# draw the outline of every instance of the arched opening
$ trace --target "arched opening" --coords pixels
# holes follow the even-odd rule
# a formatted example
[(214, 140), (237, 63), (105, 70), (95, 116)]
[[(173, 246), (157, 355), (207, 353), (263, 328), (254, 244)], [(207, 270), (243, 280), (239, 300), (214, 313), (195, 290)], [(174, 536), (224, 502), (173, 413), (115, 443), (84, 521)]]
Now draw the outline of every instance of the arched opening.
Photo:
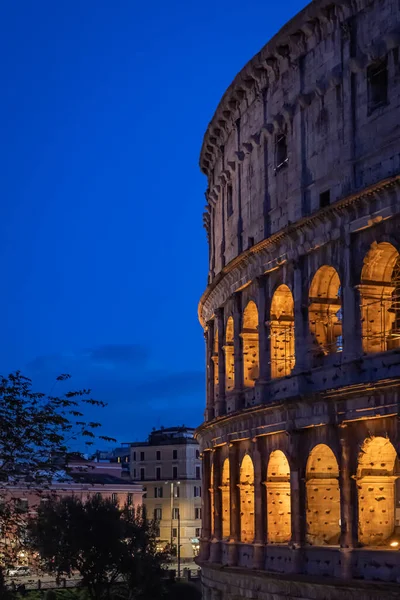
[(288, 461), (284, 453), (280, 449), (272, 452), (268, 463), (266, 488), (267, 492), (267, 537), (268, 543), (285, 543), (290, 541), (291, 535), (291, 505), (290, 482), (290, 469)]
[(364, 260), (364, 264), (361, 275), (361, 283), (359, 287), (361, 300), (362, 342), (364, 353), (380, 352), (400, 347), (400, 255), (394, 246), (386, 241), (372, 245)]
[(242, 461), (240, 469), (240, 541), (248, 543), (252, 543), (254, 539), (254, 524), (255, 520), (254, 507), (254, 469), (252, 460), (249, 455), (245, 455)]
[(246, 387), (250, 387), (254, 386), (255, 382), (259, 375), (259, 347), (258, 324), (258, 310), (256, 304), (252, 301), (250, 301), (245, 308), (243, 316), (243, 327), (242, 331), (243, 347), (244, 384)]
[(315, 360), (330, 354), (341, 352), (343, 348), (342, 341), (342, 312), (341, 289), (339, 276), (336, 270), (331, 266), (325, 265), (318, 269), (313, 278), (309, 292), (309, 325), (313, 340), (313, 352)]
[(214, 342), (213, 347), (212, 360), (214, 364), (214, 398), (217, 399), (219, 390), (219, 367), (218, 344), (218, 329), (215, 328), (214, 333)]
[(335, 545), (339, 543), (340, 537), (340, 507), (339, 470), (337, 461), (331, 449), (326, 444), (319, 444), (313, 448), (308, 458), (306, 469), (307, 521), (307, 542), (312, 545)]
[(271, 378), (276, 378), (285, 376), (290, 374), (295, 364), (295, 359), (294, 346), (295, 342), (294, 325), (294, 303), (291, 291), (287, 285), (282, 284), (278, 287), (273, 296), (271, 305), (270, 320), (271, 356)]
[(232, 317), (229, 317), (226, 324), (225, 344), (224, 348), (225, 354), (225, 388), (227, 392), (228, 392), (234, 389), (234, 322)]
[(366, 546), (374, 546), (387, 544), (395, 529), (395, 510), (396, 506), (395, 495), (395, 466), (397, 455), (395, 448), (387, 438), (379, 437), (372, 437), (364, 441), (359, 457), (357, 475), (359, 514), (358, 532), (359, 542)]
[(210, 485), (209, 489), (210, 499), (211, 524), (211, 534), (213, 537), (215, 530), (215, 513), (214, 492), (214, 466), (215, 465), (211, 464), (210, 479)]
[(226, 458), (223, 464), (222, 473), (221, 489), (222, 497), (222, 536), (224, 539), (230, 537), (230, 469), (229, 460), (230, 459)]

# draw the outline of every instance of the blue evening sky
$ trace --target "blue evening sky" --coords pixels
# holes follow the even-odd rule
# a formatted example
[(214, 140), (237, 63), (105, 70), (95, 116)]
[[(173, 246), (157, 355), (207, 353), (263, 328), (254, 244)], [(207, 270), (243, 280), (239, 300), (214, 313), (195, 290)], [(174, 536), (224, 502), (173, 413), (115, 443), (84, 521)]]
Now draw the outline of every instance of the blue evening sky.
[(4, 0), (0, 6), (1, 145), (0, 168), (1, 198), (0, 241), (1, 288), (0, 374), (19, 369), (33, 378), (35, 387), (48, 392), (57, 373), (72, 373), (72, 387), (91, 387), (94, 396), (108, 402), (108, 407), (95, 416), (104, 423), (104, 432), (126, 442), (144, 438), (153, 426), (180, 424), (199, 426), (205, 405), (204, 364), (204, 339), (197, 318), (197, 303), (206, 284), (207, 266), (206, 234), (202, 227), (206, 182), (197, 165), (203, 134), (222, 94), (238, 71), (288, 19), (307, 3), (303, 0), (288, 0), (281, 4), (270, 1), (206, 0), (195, 2), (181, 0), (144, 2), (126, 0)]

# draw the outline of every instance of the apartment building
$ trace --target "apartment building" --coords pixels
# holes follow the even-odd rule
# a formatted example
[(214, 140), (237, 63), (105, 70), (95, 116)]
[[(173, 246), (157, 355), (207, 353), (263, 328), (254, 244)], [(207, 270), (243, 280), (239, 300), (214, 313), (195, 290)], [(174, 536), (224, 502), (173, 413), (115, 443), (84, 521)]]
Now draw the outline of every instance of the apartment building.
[(197, 554), (201, 528), (201, 465), (199, 448), (194, 436), (194, 429), (182, 426), (178, 427), (162, 428), (151, 432), (147, 441), (131, 443), (131, 478), (142, 483), (145, 491), (143, 500), (149, 516), (159, 520), (159, 533), (160, 545), (171, 543), (177, 547), (179, 537), (181, 558), (190, 560)]

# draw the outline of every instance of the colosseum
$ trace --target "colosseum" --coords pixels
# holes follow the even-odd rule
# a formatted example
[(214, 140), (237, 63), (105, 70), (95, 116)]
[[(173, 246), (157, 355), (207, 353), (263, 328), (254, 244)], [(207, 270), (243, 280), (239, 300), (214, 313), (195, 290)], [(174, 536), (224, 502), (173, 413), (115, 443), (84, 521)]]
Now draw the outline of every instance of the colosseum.
[(204, 221), (209, 243), (208, 284), (199, 304), (199, 316), (206, 338), (207, 400), (204, 422), (197, 431), (203, 457), (203, 525), (200, 556), (205, 600), (274, 599), (384, 599), (400, 597), (400, 524), (399, 491), (400, 279), (400, 0), (315, 0), (299, 13), (242, 69), (224, 95), (205, 133), (199, 165), (208, 178)]

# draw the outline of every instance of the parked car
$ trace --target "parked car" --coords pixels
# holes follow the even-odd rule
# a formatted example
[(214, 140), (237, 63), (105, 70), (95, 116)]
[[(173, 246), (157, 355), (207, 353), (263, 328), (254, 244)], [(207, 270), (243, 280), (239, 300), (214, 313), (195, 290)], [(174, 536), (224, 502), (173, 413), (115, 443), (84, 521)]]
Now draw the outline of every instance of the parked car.
[(12, 567), (7, 570), (7, 576), (12, 577), (18, 577), (27, 576), (31, 574), (31, 569), (27, 566), (14, 566), (16, 567)]

